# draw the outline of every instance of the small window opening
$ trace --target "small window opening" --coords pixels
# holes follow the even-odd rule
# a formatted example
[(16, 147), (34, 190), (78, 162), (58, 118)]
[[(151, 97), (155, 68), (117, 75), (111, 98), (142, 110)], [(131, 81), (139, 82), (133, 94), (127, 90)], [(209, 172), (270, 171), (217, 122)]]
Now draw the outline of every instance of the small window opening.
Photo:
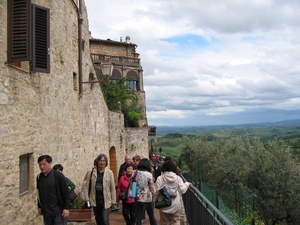
[(77, 74), (75, 73), (73, 73), (73, 88), (76, 92), (78, 89), (77, 76)]

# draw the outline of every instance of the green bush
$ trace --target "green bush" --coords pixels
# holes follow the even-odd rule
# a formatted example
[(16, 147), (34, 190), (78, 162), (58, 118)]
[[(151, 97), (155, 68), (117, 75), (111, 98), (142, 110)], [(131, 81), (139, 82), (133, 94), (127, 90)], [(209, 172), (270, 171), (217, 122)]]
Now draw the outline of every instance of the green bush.
[(72, 203), (71, 202), (70, 208), (73, 209), (82, 209), (86, 208), (86, 204), (85, 201), (83, 201), (78, 195)]

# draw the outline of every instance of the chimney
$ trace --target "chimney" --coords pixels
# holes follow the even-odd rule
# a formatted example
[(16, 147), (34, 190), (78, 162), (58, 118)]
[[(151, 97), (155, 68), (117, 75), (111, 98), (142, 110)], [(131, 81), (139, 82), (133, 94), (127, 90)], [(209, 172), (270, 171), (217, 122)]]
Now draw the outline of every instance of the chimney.
[(122, 37), (120, 37), (120, 42), (122, 42)]
[(129, 45), (130, 41), (130, 37), (128, 36), (126, 36), (126, 43), (128, 43)]

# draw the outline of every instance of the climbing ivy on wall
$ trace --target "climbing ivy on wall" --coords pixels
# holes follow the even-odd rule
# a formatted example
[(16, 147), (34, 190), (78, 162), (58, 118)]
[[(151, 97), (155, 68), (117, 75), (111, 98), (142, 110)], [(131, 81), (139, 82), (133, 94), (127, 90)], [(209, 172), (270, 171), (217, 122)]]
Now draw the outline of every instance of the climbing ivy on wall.
[(109, 110), (114, 111), (121, 111), (124, 115), (124, 121), (125, 127), (139, 127), (139, 120), (143, 118), (143, 113), (142, 107), (139, 103), (138, 98), (136, 95), (135, 91), (130, 88), (125, 82), (129, 79), (124, 77), (113, 82), (109, 80), (103, 76), (99, 76), (98, 79), (106, 102)]

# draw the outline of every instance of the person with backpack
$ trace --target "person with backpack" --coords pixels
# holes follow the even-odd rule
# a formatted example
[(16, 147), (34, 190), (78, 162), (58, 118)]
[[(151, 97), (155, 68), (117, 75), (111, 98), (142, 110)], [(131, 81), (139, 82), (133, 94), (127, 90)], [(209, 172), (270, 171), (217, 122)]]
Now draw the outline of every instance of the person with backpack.
[(155, 188), (156, 192), (154, 198), (154, 202), (155, 202), (160, 192), (159, 190), (165, 186), (171, 197), (172, 201), (171, 206), (159, 209), (160, 215), (160, 225), (180, 225), (181, 215), (181, 209), (182, 205), (181, 200), (181, 195), (186, 192), (191, 184), (190, 182), (183, 182), (182, 178), (176, 174), (177, 168), (176, 164), (171, 160), (166, 160), (162, 165), (161, 170), (162, 174), (158, 177), (155, 184)]
[(70, 201), (71, 203), (70, 193), (69, 189), (65, 180), (65, 176), (61, 173), (57, 171), (52, 169), (52, 157), (48, 155), (43, 155), (38, 158), (38, 162), (41, 173), (37, 177), (38, 201), (38, 214), (43, 215), (44, 223), (46, 225), (65, 225), (67, 221), (66, 220), (69, 215)]
[[(69, 178), (65, 177), (66, 182), (68, 186), (68, 187), (70, 190), (71, 204), (74, 201), (77, 196), (77, 195), (74, 190), (76, 187), (76, 186)], [(55, 170), (59, 172), (63, 173), (63, 171), (64, 167), (60, 164), (57, 164), (53, 166), (53, 170)]]
[(147, 212), (150, 222), (151, 225), (157, 225), (157, 223), (154, 212), (154, 207), (153, 203), (152, 198), (154, 191), (154, 187), (153, 176), (151, 172), (151, 165), (150, 161), (146, 158), (142, 158), (144, 159), (141, 159), (137, 167), (137, 169), (134, 175), (134, 181), (135, 179), (137, 185), (136, 186), (137, 191), (136, 194), (136, 198), (135, 211), (137, 216), (136, 225), (141, 225), (143, 220), (143, 216), (144, 214), (143, 210), (144, 208)]

